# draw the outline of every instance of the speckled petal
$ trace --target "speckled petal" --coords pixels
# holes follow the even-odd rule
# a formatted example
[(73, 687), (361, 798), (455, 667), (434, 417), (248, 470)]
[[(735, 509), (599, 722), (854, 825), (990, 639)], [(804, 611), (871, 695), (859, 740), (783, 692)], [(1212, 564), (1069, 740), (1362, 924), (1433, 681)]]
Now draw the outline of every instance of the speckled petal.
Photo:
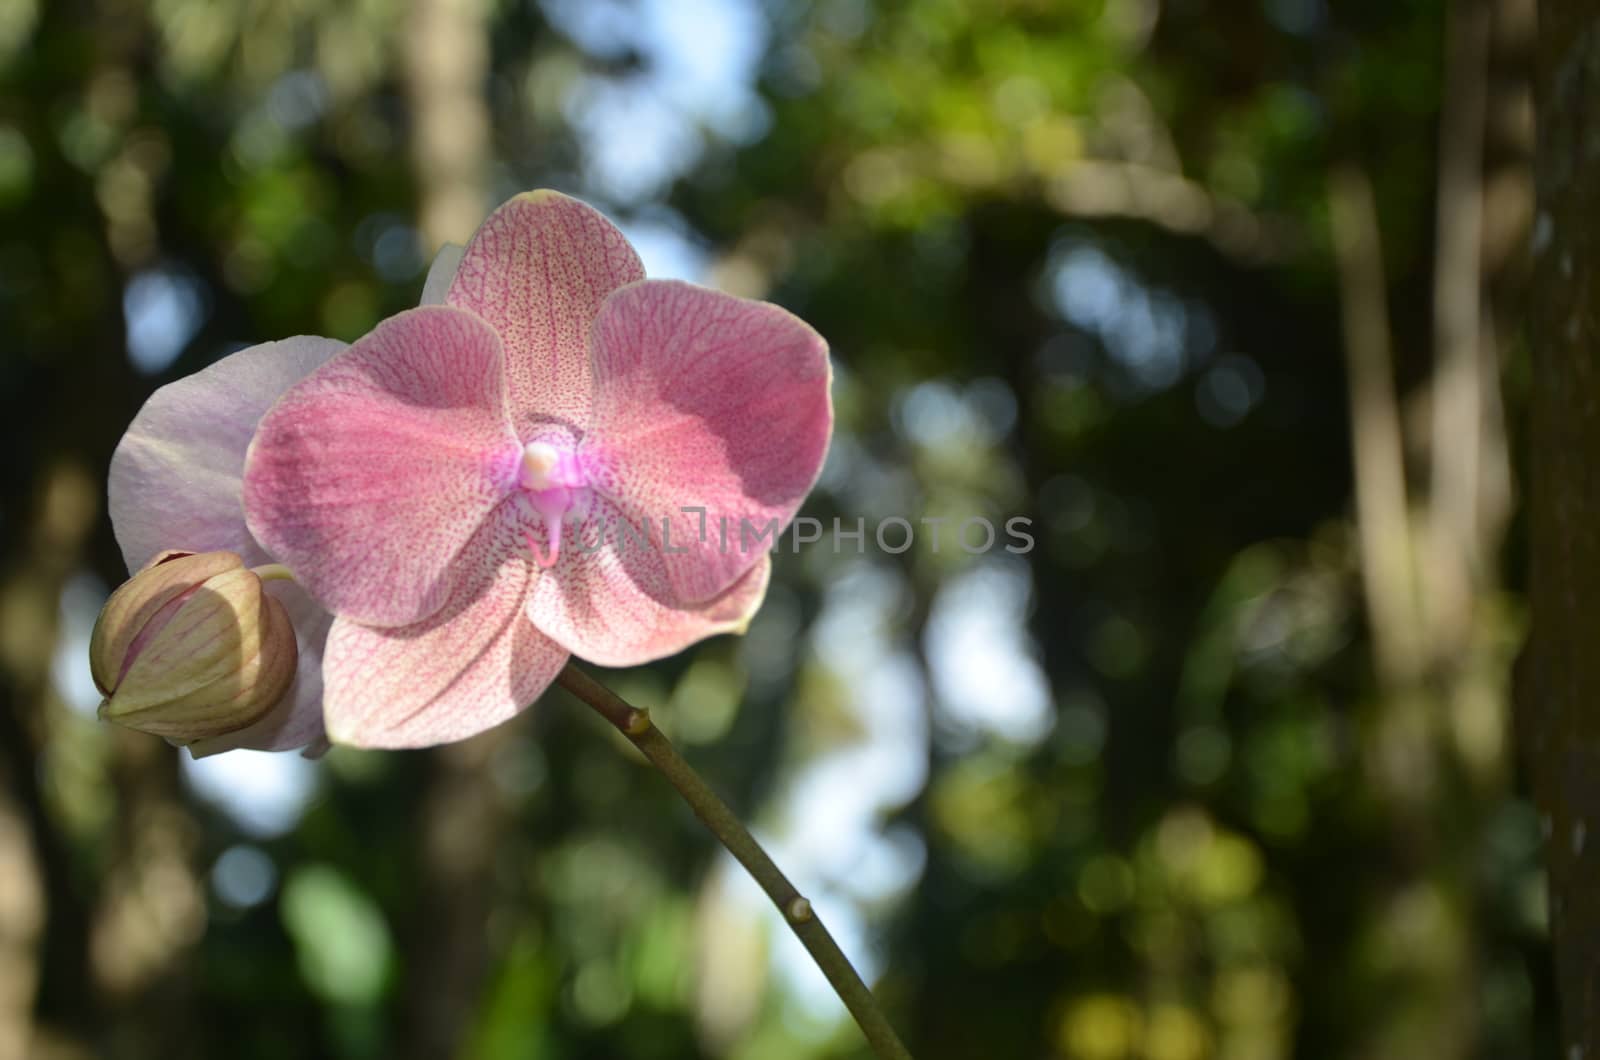
[(726, 591), (762, 554), (761, 548), (721, 548), (719, 528), (725, 518), (736, 541), (770, 527), (769, 540), (790, 521), (821, 470), (832, 428), (831, 377), (825, 342), (808, 325), (781, 308), (676, 281), (646, 281), (621, 289), (607, 300), (594, 326), (593, 355), (596, 391), (585, 457), (596, 485), (635, 520), (648, 519), (658, 539), (663, 519), (671, 519), (670, 542), (663, 542), (663, 559), (671, 588), (679, 602), (709, 601)]
[(381, 629), (338, 618), (329, 638), (325, 671), (327, 730), (334, 743), (366, 747), (419, 747), (460, 740), (501, 723), (527, 707), (546, 688), (568, 658), (567, 652), (532, 626), (525, 613), (528, 596), (538, 576), (533, 564), (505, 536), (505, 527), (491, 520), (460, 556), (456, 591), (437, 614), (413, 626)]
[(587, 349), (590, 327), (604, 299), (617, 288), (644, 277), (642, 263), (621, 233), (601, 213), (584, 203), (552, 191), (536, 191), (517, 196), (495, 211), (469, 242), (446, 301), (479, 314), (499, 332), (505, 347), (510, 405), (518, 434), (525, 438), (542, 423), (558, 421), (580, 429), (587, 419), (591, 386)]
[(520, 448), (507, 420), (500, 340), (480, 318), (456, 308), (421, 307), (392, 317), (284, 395), (262, 421), (246, 462), (244, 506), (254, 536), (295, 574), (314, 599), (343, 617), (378, 625), (408, 625), (436, 612), (450, 595), (451, 562), (514, 483)]
[(754, 562), (732, 586), (710, 601), (686, 605), (678, 602), (660, 552), (619, 530), (623, 514), (605, 499), (596, 499), (584, 526), (574, 527), (557, 563), (535, 583), (527, 612), (537, 627), (577, 657), (605, 666), (634, 666), (674, 654), (696, 642), (719, 633), (744, 631), (764, 597), (770, 575), (770, 557), (765, 551), (752, 553)]
[(162, 550), (175, 549), (192, 552), (233, 551), (250, 567), (271, 561), (247, 530), (241, 500), (242, 478), (247, 449), (260, 419), (281, 395), (345, 347), (335, 340), (304, 336), (249, 347), (155, 391), (134, 419), (112, 457), (109, 476), (109, 513), (129, 571), (137, 571)]

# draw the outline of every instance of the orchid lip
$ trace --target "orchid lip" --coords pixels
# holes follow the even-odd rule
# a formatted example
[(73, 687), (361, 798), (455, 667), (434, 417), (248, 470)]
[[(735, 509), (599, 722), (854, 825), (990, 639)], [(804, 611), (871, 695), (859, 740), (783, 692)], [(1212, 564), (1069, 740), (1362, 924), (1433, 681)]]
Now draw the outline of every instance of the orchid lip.
[(542, 551), (531, 532), (525, 532), (525, 542), (536, 563), (546, 569), (553, 567), (559, 558), (563, 517), (573, 504), (573, 493), (587, 485), (587, 478), (574, 452), (562, 449), (547, 442), (533, 441), (524, 446), (518, 466), (517, 481), (532, 508), (544, 521), (548, 529), (548, 551)]

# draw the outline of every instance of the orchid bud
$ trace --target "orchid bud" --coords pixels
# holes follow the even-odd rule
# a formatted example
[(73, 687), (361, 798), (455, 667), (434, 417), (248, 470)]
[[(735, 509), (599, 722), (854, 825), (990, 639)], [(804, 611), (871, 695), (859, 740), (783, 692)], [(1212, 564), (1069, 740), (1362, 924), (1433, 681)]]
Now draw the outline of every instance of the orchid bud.
[(182, 744), (241, 730), (263, 716), (285, 695), (295, 675), (297, 658), (295, 634), (282, 603), (265, 592), (261, 578), (232, 552), (163, 552), (112, 594), (96, 622), (90, 644), (91, 668), (96, 685), (105, 696), (99, 711), (102, 718)]

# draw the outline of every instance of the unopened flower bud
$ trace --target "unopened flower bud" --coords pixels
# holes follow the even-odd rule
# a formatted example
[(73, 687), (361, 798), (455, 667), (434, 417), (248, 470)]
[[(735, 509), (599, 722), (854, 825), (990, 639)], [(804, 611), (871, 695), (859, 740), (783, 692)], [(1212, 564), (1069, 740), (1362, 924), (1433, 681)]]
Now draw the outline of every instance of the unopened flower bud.
[(297, 650), (294, 632), (283, 604), (265, 592), (260, 577), (232, 552), (187, 553), (166, 551), (113, 593), (96, 622), (90, 644), (91, 668), (96, 685), (106, 697), (99, 710), (102, 718), (182, 744), (243, 729), (264, 715), (286, 693), (296, 673)]

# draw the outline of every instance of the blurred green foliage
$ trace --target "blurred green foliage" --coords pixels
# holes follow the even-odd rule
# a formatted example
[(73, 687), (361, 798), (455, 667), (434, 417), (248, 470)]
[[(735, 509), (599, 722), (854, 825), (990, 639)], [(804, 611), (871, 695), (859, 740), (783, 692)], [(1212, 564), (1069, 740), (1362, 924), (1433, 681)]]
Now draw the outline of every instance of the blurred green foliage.
[[(657, 119), (607, 125), (586, 102), (619, 85), (653, 99), (651, 35), (670, 3), (452, 3), (486, 46), (490, 197), (548, 184), (581, 194), (709, 264), (706, 282), (784, 303), (829, 337), (838, 367), (835, 452), (808, 514), (868, 528), (865, 548), (785, 550), (753, 630), (611, 681), (661, 724), (766, 838), (846, 937), (917, 1057), (1220, 1058), (1551, 1056), (1538, 823), (1512, 792), (1504, 684), (1521, 621), (1515, 582), (1479, 601), (1477, 696), (1438, 716), (1375, 683), (1351, 520), (1349, 422), (1326, 194), (1329, 167), (1354, 159), (1375, 181), (1403, 392), (1425, 390), (1443, 10), (1438, 2), (1283, 0), (725, 0), (678, 9), (683, 21), (737, 17), (756, 56), (739, 121), (679, 107), (684, 139), (656, 182), (622, 191), (595, 158)], [(39, 881), (39, 914), (0, 970), (23, 984), (32, 1056), (634, 1058), (862, 1057), (857, 1034), (802, 968), (776, 920), (632, 750), (557, 692), (512, 726), (458, 748), (410, 754), (334, 753), (299, 777), (309, 799), (274, 828), (227, 811), (158, 745), (100, 727), (74, 705), (75, 636), (123, 569), (98, 499), (112, 446), (151, 389), (248, 343), (305, 332), (351, 339), (416, 300), (427, 261), (405, 51), (415, 12), (398, 0), (10, 0), (0, 7), (0, 389), (9, 458), (0, 468), (6, 796), (0, 814), (27, 835), (2, 854)], [(1034, 551), (971, 556), (956, 537), (963, 519), (1030, 517)], [(1412, 787), (1385, 779), (1414, 721), (1426, 747)], [(871, 530), (894, 515), (918, 524), (909, 551), (876, 549)], [(140, 330), (165, 326), (173, 356), (139, 365)], [(936, 549), (919, 518), (947, 519)]]

